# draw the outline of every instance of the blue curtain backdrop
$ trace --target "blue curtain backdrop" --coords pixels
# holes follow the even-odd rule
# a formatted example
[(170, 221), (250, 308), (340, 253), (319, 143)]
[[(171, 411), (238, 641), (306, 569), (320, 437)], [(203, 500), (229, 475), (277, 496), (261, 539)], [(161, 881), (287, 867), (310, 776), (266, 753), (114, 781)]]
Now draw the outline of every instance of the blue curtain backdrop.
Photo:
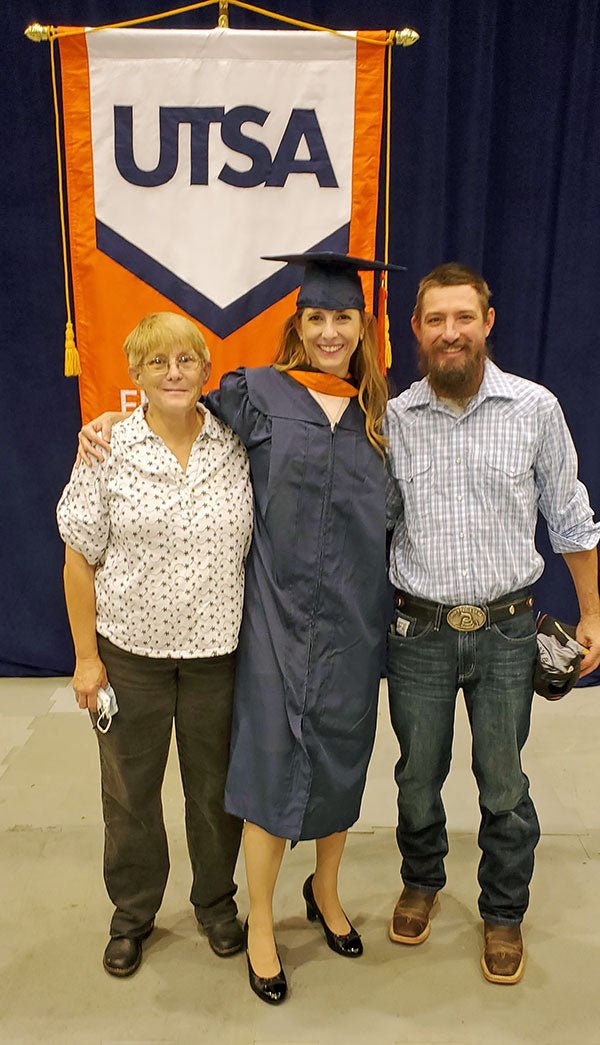
[[(272, 0), (271, 11), (338, 28), (389, 28), (411, 23), (421, 32), (421, 41), (410, 50), (395, 49), (393, 66), (392, 187), (391, 258), (408, 265), (408, 275), (392, 279), (390, 306), (396, 388), (402, 391), (416, 376), (409, 318), (419, 277), (442, 260), (460, 260), (482, 271), (492, 287), (497, 315), (494, 339), (496, 361), (504, 368), (545, 384), (560, 397), (580, 454), (581, 472), (596, 507), (600, 506), (600, 427), (596, 419), (600, 382), (600, 354), (597, 350), (600, 258), (600, 0), (353, 0)], [(54, 521), (54, 506), (70, 471), (80, 422), (76, 380), (62, 377), (64, 306), (48, 45), (29, 43), (22, 34), (27, 23), (103, 24), (167, 10), (173, 5), (145, 0), (8, 0), (3, 9), (4, 70), (1, 108), (2, 360), (0, 427), (3, 467), (0, 509), (0, 675), (70, 674), (73, 660), (61, 586), (63, 552)], [(542, 527), (539, 544), (547, 558), (546, 572), (537, 587), (538, 605), (568, 619), (575, 619), (576, 605), (565, 565), (549, 549)], [(180, 27), (209, 27), (216, 23), (216, 7), (160, 23)], [(231, 25), (264, 29), (274, 23), (231, 8)]]

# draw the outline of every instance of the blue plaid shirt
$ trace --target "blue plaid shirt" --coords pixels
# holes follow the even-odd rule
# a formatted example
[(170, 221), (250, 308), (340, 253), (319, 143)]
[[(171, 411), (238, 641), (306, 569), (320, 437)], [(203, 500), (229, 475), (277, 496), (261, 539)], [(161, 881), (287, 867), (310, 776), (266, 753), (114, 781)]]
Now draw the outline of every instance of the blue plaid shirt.
[(432, 601), (450, 603), (485, 603), (535, 582), (543, 572), (544, 562), (534, 545), (538, 509), (546, 520), (553, 550), (561, 554), (594, 548), (600, 537), (600, 523), (594, 523), (586, 489), (577, 478), (577, 454), (556, 396), (542, 386), (504, 372), (487, 359), (482, 384), (462, 414), (458, 415), (433, 392), (425, 378), (388, 403), (385, 427), (389, 442), (388, 526), (395, 528), (391, 547), (390, 580), (397, 587)]

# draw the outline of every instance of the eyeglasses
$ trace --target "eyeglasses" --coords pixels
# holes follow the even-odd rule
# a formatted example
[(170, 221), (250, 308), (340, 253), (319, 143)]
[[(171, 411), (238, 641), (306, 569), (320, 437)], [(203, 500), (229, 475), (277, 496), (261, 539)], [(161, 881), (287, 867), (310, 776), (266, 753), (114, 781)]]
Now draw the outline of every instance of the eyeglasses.
[(160, 375), (168, 372), (173, 362), (182, 373), (192, 372), (198, 369), (201, 365), (202, 361), (198, 356), (189, 354), (180, 354), (173, 360), (161, 355), (157, 355), (149, 359), (144, 361), (142, 365), (146, 367), (152, 374)]

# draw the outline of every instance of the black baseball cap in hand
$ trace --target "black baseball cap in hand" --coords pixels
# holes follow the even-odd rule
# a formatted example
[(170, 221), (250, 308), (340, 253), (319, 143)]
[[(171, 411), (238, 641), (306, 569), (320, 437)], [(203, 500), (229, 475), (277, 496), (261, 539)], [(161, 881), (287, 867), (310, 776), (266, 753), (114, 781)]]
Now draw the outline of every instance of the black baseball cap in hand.
[(538, 647), (538, 657), (534, 675), (534, 691), (551, 701), (559, 700), (574, 687), (580, 676), (581, 662), (587, 651), (575, 638), (575, 627), (561, 622), (547, 614), (539, 614), (536, 622)]

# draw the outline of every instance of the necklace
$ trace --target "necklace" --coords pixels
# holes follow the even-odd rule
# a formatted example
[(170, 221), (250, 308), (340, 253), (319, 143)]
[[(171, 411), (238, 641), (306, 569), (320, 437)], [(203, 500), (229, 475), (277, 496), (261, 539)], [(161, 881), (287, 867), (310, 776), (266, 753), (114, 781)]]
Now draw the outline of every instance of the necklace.
[(349, 402), (349, 397), (341, 397), (324, 394), (312, 389), (308, 389), (319, 404), (329, 420), (332, 430), (336, 426), (343, 414)]

